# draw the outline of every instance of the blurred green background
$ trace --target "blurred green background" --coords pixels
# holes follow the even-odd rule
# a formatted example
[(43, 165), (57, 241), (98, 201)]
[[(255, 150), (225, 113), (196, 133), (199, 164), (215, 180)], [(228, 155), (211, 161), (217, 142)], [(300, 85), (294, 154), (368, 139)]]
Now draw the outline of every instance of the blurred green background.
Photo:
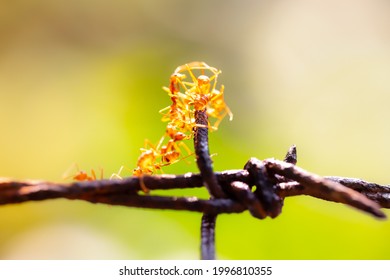
[[(297, 144), (299, 166), (319, 174), (355, 177), (386, 184), (390, 181), (388, 166), (390, 155), (390, 109), (390, 2), (382, 0), (311, 1), (257, 1), (253, 0), (233, 1), (151, 1), (79, 1), (0, 1), (0, 123), (2, 134), (0, 141), (0, 176), (21, 179), (29, 178), (62, 181), (63, 173), (74, 163), (87, 170), (103, 168), (106, 178), (123, 164), (130, 169), (134, 167), (145, 138), (155, 142), (162, 136), (166, 124), (161, 122), (158, 111), (171, 103), (161, 86), (168, 86), (169, 76), (176, 67), (190, 61), (201, 60), (224, 71), (218, 80), (225, 85), (226, 101), (234, 114), (233, 122), (224, 120), (219, 130), (210, 136), (215, 170), (240, 169), (250, 157), (264, 158), (271, 157), (282, 159), (290, 144)], [(0, 259), (198, 259), (200, 215), (195, 213), (134, 209), (58, 199), (0, 207)], [(217, 254), (220, 259), (388, 259), (390, 255), (390, 222), (377, 220), (349, 207), (308, 197), (287, 198), (282, 215), (276, 219), (256, 220), (248, 214), (219, 216), (217, 227)], [(182, 162), (165, 169), (165, 173), (181, 173), (197, 170), (195, 165)], [(169, 193), (206, 196), (205, 191)]]

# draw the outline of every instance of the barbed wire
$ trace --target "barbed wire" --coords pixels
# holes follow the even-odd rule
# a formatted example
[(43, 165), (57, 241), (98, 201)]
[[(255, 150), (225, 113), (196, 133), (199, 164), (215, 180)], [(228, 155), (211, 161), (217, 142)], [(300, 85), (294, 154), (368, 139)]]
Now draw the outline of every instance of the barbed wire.
[[(147, 195), (142, 190), (139, 177), (135, 176), (124, 178), (120, 180), (111, 180), (105, 179), (101, 180), (65, 183), (51, 182), (40, 180), (15, 180), (11, 178), (0, 178), (0, 205), (13, 204), (31, 201), (39, 201), (51, 199), (62, 198), (73, 200), (82, 200), (94, 203), (144, 208), (180, 210), (214, 214), (233, 213), (240, 213), (252, 208), (244, 198), (231, 190), (230, 184), (237, 182), (247, 185), (252, 193), (252, 185), (257, 187), (253, 193), (258, 201), (256, 190), (263, 186), (255, 186), (256, 179), (245, 169), (240, 170), (230, 170), (214, 173), (225, 194), (229, 197), (209, 200), (194, 197), (158, 196), (152, 194), (154, 190), (190, 189), (203, 187), (202, 175), (195, 173), (188, 173), (181, 175), (146, 175), (141, 179), (150, 191)], [(378, 218), (384, 218), (385, 214), (379, 208), (390, 208), (390, 186), (377, 184), (354, 178), (329, 176), (323, 177), (309, 172), (290, 163), (272, 159), (263, 160), (251, 159), (262, 162), (266, 168), (273, 176), (273, 193), (283, 200), (287, 197), (306, 195), (324, 200), (346, 204), (370, 214)], [(241, 192), (249, 193), (243, 187)]]
[[(160, 209), (182, 210), (213, 214), (234, 213), (240, 213), (248, 210), (257, 218), (266, 218), (262, 215), (254, 214), (252, 202), (257, 201), (264, 207), (258, 193), (263, 186), (256, 181), (256, 177), (246, 169), (240, 170), (230, 170), (214, 173), (227, 198), (215, 198), (211, 200), (201, 199), (194, 197), (157, 196), (153, 195), (153, 190), (166, 190), (199, 188), (203, 186), (203, 180), (201, 175), (196, 173), (188, 173), (181, 175), (146, 175), (141, 178), (150, 191), (147, 195), (142, 191), (140, 178), (136, 176), (128, 177), (121, 180), (101, 180), (65, 183), (51, 182), (39, 180), (14, 180), (10, 178), (0, 178), (0, 205), (20, 203), (30, 201), (39, 201), (51, 199), (62, 198), (114, 205), (120, 205), (132, 207)], [(302, 195), (306, 195), (329, 201), (342, 203), (364, 211), (378, 218), (384, 218), (385, 214), (379, 208), (390, 208), (390, 186), (377, 184), (354, 178), (338, 177), (333, 176), (323, 177), (309, 172), (290, 163), (273, 159), (260, 160), (252, 158), (250, 161), (263, 164), (272, 184), (272, 194), (283, 200), (287, 197)], [(242, 185), (237, 187), (232, 191), (231, 184)], [(254, 185), (257, 189), (252, 192)], [(241, 186), (249, 186), (247, 189)]]

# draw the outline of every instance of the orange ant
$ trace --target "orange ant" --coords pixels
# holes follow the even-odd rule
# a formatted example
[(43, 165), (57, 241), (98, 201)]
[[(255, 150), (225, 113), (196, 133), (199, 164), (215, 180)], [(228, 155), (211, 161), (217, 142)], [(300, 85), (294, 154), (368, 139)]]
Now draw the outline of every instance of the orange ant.
[[(222, 72), (221, 71), (207, 65), (207, 64), (200, 62), (196, 63), (192, 63), (195, 65), (191, 67), (188, 63), (187, 66), (187, 70), (191, 76), (192, 82), (193, 87), (187, 90), (186, 94), (191, 96), (193, 101), (191, 102), (196, 110), (202, 110), (207, 109), (207, 113), (209, 117), (213, 117), (219, 119), (213, 126), (214, 129), (217, 129), (218, 125), (226, 115), (229, 115), (229, 119), (232, 121), (233, 115), (228, 107), (225, 102), (223, 97), (224, 91), (224, 87), (222, 84), (219, 91), (216, 88), (218, 75)], [(209, 77), (202, 72), (202, 74), (196, 78), (192, 70), (195, 69), (206, 69), (212, 72), (213, 76)], [(211, 88), (211, 83), (213, 80), (213, 85)]]
[[(184, 102), (186, 97), (183, 93), (179, 92), (171, 92), (171, 90), (167, 88), (164, 88), (168, 93), (171, 99), (172, 103), (171, 105), (161, 110), (160, 109), (160, 114), (167, 110), (169, 111), (163, 115), (162, 121), (170, 121), (168, 126), (173, 127), (177, 130), (184, 134), (192, 131), (194, 121), (191, 110), (190, 105)], [(174, 89), (178, 89), (175, 85)]]
[[(141, 148), (141, 154), (137, 161), (137, 167), (133, 171), (133, 175), (139, 176), (144, 174), (148, 174), (150, 175), (161, 169), (162, 167), (167, 166), (176, 162), (180, 160), (181, 150), (179, 146), (183, 147), (187, 151), (188, 155), (192, 154), (189, 148), (183, 143), (176, 143), (182, 140), (181, 136), (176, 140), (171, 138), (166, 145), (162, 145), (163, 141), (165, 137), (162, 137), (156, 148), (148, 141), (146, 141), (145, 146), (149, 146), (149, 148)], [(157, 160), (160, 158), (160, 161)]]
[(91, 170), (91, 175), (88, 175), (88, 173), (82, 170), (77, 173), (73, 176), (73, 179), (77, 181), (92, 181), (96, 180), (96, 175), (94, 170), (92, 168)]
[[(160, 164), (156, 162), (156, 158), (160, 156), (158, 149), (162, 142), (163, 138), (162, 138), (157, 146), (157, 150), (148, 140), (145, 140), (145, 144), (145, 148), (140, 149), (141, 150), (141, 154), (138, 159), (137, 162), (137, 166), (133, 171), (133, 175), (139, 176), (145, 174), (150, 174), (148, 175), (154, 174), (155, 170), (160, 169)], [(149, 146), (151, 147), (148, 150), (146, 147)]]
[[(149, 146), (149, 148), (141, 148), (141, 154), (137, 161), (137, 167), (133, 171), (133, 175), (141, 178), (140, 185), (142, 190), (147, 193), (149, 190), (145, 185), (142, 180), (142, 175), (151, 175), (162, 169), (162, 167), (170, 165), (184, 158), (185, 157), (179, 158), (182, 153), (179, 146), (183, 147), (187, 152), (189, 157), (192, 153), (189, 148), (182, 142), (178, 143), (176, 142), (183, 140), (181, 134), (177, 134), (176, 139), (170, 139), (166, 145), (162, 145), (163, 141), (165, 137), (163, 136), (155, 148), (149, 141), (145, 141), (145, 146)], [(119, 177), (119, 175), (113, 174), (115, 177)]]
[[(73, 164), (73, 166), (69, 170), (65, 172), (65, 174), (69, 172), (72, 169), (76, 168), (77, 172), (75, 175), (68, 176), (64, 175), (64, 178), (69, 178), (70, 176), (73, 180), (80, 181), (93, 181), (97, 179), (96, 173), (93, 168), (92, 170), (91, 168), (91, 172), (89, 175), (86, 171), (82, 170), (79, 170), (79, 168), (77, 164)], [(100, 179), (103, 179), (103, 170), (101, 167), (100, 172)]]

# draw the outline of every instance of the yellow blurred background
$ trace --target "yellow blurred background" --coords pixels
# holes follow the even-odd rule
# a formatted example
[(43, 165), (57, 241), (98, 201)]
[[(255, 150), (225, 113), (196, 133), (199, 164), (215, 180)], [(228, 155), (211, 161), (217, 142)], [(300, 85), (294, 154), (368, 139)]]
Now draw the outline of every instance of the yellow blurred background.
[[(84, 170), (103, 168), (105, 177), (118, 170), (121, 164), (133, 169), (145, 138), (155, 142), (162, 136), (165, 126), (158, 111), (171, 103), (162, 87), (168, 85), (170, 75), (177, 66), (195, 60), (201, 60), (223, 71), (219, 81), (225, 85), (225, 99), (234, 114), (233, 122), (224, 120), (218, 131), (210, 135), (215, 170), (238, 169), (252, 156), (262, 159), (269, 157), (282, 158), (290, 145), (296, 144), (298, 149), (298, 165), (318, 174), (354, 177), (385, 184), (389, 182), (390, 134), (390, 3), (384, 0), (276, 1), (266, 0), (220, 1), (155, 1), (149, 0), (123, 1), (24, 1), (0, 1), (0, 123), (2, 134), (0, 141), (0, 177), (27, 178), (62, 181), (63, 173), (75, 162)], [(0, 207), (0, 259), (195, 259), (199, 257), (200, 214), (195, 213), (124, 208), (60, 199)], [(220, 259), (388, 259), (390, 255), (390, 222), (377, 220), (343, 205), (322, 201), (309, 197), (286, 198), (282, 215), (276, 219), (256, 220), (248, 214), (220, 216), (216, 225), (217, 254)], [(181, 162), (165, 169), (165, 173), (181, 173), (197, 170), (195, 165)], [(181, 195), (205, 195), (203, 191), (169, 193)]]

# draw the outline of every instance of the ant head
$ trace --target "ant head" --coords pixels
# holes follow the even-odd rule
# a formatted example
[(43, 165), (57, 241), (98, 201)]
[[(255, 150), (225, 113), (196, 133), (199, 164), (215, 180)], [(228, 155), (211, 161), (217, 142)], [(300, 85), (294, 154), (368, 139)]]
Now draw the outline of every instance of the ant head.
[(183, 74), (179, 73), (173, 73), (170, 78), (170, 84), (169, 89), (172, 94), (174, 94), (180, 91), (179, 83), (184, 79), (187, 77)]
[(187, 77), (186, 76), (185, 74), (177, 73), (173, 73), (170, 78), (171, 82), (172, 81), (178, 82), (179, 80), (183, 80)]
[(140, 167), (138, 167), (133, 170), (133, 175), (136, 176), (142, 176), (143, 174), (143, 173)]
[(199, 75), (197, 79), (197, 83), (200, 95), (201, 94), (205, 94), (209, 93), (210, 87), (210, 78), (208, 76), (204, 75)]
[(200, 75), (200, 77), (199, 75), (197, 79), (198, 83), (198, 86), (201, 86), (210, 84), (210, 78), (208, 76), (204, 75)]

